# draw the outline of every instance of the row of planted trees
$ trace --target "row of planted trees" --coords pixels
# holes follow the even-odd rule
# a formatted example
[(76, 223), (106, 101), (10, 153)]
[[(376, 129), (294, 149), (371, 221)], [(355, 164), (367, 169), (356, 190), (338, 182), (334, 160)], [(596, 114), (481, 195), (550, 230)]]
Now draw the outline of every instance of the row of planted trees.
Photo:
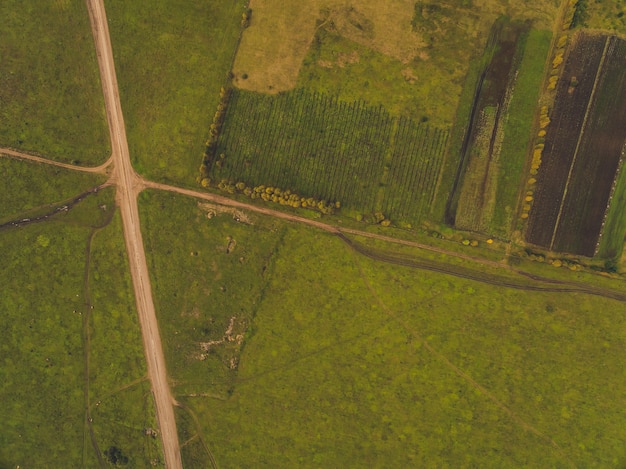
[(222, 179), (217, 185), (217, 188), (226, 193), (231, 194), (242, 194), (252, 199), (260, 199), (267, 202), (271, 202), (296, 208), (306, 208), (318, 211), (324, 214), (332, 214), (342, 206), (339, 201), (332, 202), (314, 198), (315, 197), (304, 197), (288, 189), (284, 190), (278, 187), (260, 185), (251, 187), (240, 181), (235, 183), (226, 179)]
[(525, 221), (529, 216), (534, 198), (534, 193), (536, 182), (537, 182), (536, 177), (542, 162), (542, 156), (545, 144), (546, 128), (550, 123), (550, 119), (548, 115), (548, 105), (543, 105), (540, 112), (539, 125), (540, 128), (535, 139), (535, 143), (533, 151), (530, 169), (530, 176), (526, 184), (526, 191), (524, 197), (520, 218)]
[[(580, 2), (576, 0), (567, 0), (561, 27), (561, 32), (555, 42), (549, 75), (544, 96), (550, 102), (554, 101), (556, 93), (556, 87), (563, 67), (564, 57), (569, 40), (569, 36), (566, 31), (576, 26), (573, 20), (575, 13)], [(547, 128), (551, 122), (548, 105), (542, 105), (540, 110), (539, 121), (539, 129), (534, 139), (534, 145), (530, 169), (530, 176), (527, 181), (520, 217), (524, 222), (528, 217), (534, 200), (534, 194), (535, 186), (537, 181), (536, 177), (541, 166)], [(574, 77), (569, 87), (575, 87), (577, 83)]]

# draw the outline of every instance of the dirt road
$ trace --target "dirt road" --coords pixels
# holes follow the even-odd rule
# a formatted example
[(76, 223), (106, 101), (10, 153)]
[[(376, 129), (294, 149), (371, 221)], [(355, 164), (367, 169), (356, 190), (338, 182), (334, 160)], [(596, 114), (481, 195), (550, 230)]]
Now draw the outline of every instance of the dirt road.
[[(330, 225), (325, 223), (272, 209), (230, 199), (220, 195), (197, 191), (144, 180), (144, 187), (173, 192), (231, 207), (234, 207), (289, 221), (306, 224), (336, 235), (357, 252), (378, 261), (447, 274), (496, 286), (532, 291), (584, 293), (626, 302), (626, 294), (620, 291), (585, 284), (574, 281), (560, 280), (529, 273), (500, 262), (492, 261), (416, 242), (358, 230)], [(466, 260), (474, 263), (475, 267), (459, 266), (447, 263), (414, 258), (371, 248), (348, 238), (346, 234), (381, 240), (390, 243), (414, 247)], [(482, 271), (480, 265), (504, 270), (520, 277), (515, 278)]]
[(140, 227), (137, 200), (137, 196), (143, 185), (131, 165), (112, 52), (106, 16), (102, 0), (87, 0), (87, 4), (96, 48), (109, 126), (114, 167), (113, 174), (117, 187), (117, 202), (120, 208), (126, 245), (136, 301), (141, 327), (149, 377), (151, 381), (163, 446), (166, 467), (173, 469), (183, 468), (173, 408), (174, 401), (168, 384), (164, 356), (153, 301), (149, 276)]
[(4, 155), (15, 158), (28, 160), (60, 167), (67, 169), (91, 173), (105, 173), (110, 164), (112, 163), (113, 157), (111, 157), (104, 163), (95, 167), (86, 167), (64, 163), (51, 160), (41, 157), (21, 152), (8, 148), (0, 148), (0, 155)]

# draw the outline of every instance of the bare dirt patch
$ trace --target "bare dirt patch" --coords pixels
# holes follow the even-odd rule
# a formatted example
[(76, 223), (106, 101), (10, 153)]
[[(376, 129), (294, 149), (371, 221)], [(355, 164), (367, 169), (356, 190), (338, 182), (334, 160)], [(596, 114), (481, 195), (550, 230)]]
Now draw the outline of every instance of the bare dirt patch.
[(219, 351), (222, 357), (223, 363), (232, 370), (237, 368), (239, 360), (239, 353), (244, 340), (244, 335), (247, 329), (247, 323), (245, 319), (232, 316), (226, 329), (221, 339), (198, 343), (200, 351), (195, 357), (199, 360), (206, 360), (208, 354)]
[(217, 215), (224, 214), (224, 213), (232, 215), (234, 220), (242, 223), (250, 225), (254, 224), (252, 219), (244, 212), (240, 210), (233, 207), (229, 207), (221, 205), (204, 202), (199, 202), (198, 206), (201, 210), (206, 212), (206, 216), (210, 219)]

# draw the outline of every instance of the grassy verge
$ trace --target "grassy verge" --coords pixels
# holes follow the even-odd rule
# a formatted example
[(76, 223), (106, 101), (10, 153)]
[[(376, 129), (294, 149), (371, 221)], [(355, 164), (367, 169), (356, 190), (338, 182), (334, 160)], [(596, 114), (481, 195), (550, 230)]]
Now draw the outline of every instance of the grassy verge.
[(499, 173), (495, 208), (491, 222), (491, 233), (502, 236), (508, 236), (516, 209), (517, 197), (525, 167), (525, 162), (531, 140), (531, 135), (534, 113), (536, 109), (546, 58), (550, 47), (551, 35), (550, 31), (531, 29), (525, 41), (525, 47), (515, 82), (504, 130), (504, 137), (499, 165)]
[(3, 254), (4, 268), (1, 273), (2, 344), (0, 348), (0, 397), (3, 403), (3, 430), (0, 434), (0, 467), (99, 467), (108, 459), (106, 453), (110, 447), (117, 447), (134, 467), (150, 467), (161, 460), (160, 441), (145, 434), (144, 429), (156, 427), (149, 383), (140, 380), (145, 374), (139, 327), (133, 305), (119, 216), (114, 216), (114, 190), (106, 189), (88, 197), (68, 211), (52, 216), (49, 221), (2, 229), (0, 233), (0, 250)]
[(598, 257), (608, 259), (616, 260), (621, 256), (623, 249), (626, 230), (626, 217), (623, 210), (626, 206), (626, 172), (623, 165), (617, 179), (615, 189), (606, 217), (598, 252)]
[(48, 2), (8, 0), (0, 4), (0, 29), (2, 33), (0, 52), (2, 59), (2, 79), (0, 83), (0, 119), (4, 122), (0, 128), (0, 145), (35, 152), (60, 161), (91, 165), (103, 162), (110, 153), (109, 141), (97, 63), (87, 9), (84, 2)]
[[(486, 467), (587, 465), (610, 466), (624, 461), (626, 453), (621, 445), (626, 419), (621, 400), (621, 349), (626, 341), (618, 302), (577, 294), (534, 293), (493, 287), (448, 276), (376, 262), (359, 256), (334, 237), (294, 225), (267, 225), (259, 216), (251, 227), (237, 224), (224, 214), (207, 220), (191, 200), (149, 192), (142, 202), (160, 317), (170, 369), (177, 384), (176, 398), (185, 406), (178, 414), (185, 461), (206, 465), (212, 456), (221, 467), (374, 467), (467, 466)], [(220, 344), (208, 349), (206, 360), (198, 360), (199, 342), (223, 339), (231, 317), (251, 317), (235, 368), (226, 371), (230, 359)], [(245, 264), (256, 267), (244, 270), (229, 258), (241, 247)], [(255, 237), (263, 258), (255, 261), (248, 240)], [(238, 240), (234, 252), (225, 255), (228, 238)], [(182, 265), (173, 267), (167, 256), (178, 256)]]
[(35, 209), (44, 209), (54, 202), (58, 202), (68, 199), (104, 182), (104, 177), (100, 175), (85, 174), (53, 166), (0, 157), (0, 177), (4, 185), (4, 190), (0, 192), (0, 223), (26, 214)]
[(183, 184), (189, 186), (194, 184), (212, 117), (219, 100), (219, 91), (226, 81), (239, 35), (244, 1), (226, 2), (214, 0), (202, 3), (182, 3), (171, 0), (161, 0), (157, 2), (128, 2), (117, 0), (106, 0), (106, 6), (131, 154), (135, 168), (143, 174), (158, 180)]

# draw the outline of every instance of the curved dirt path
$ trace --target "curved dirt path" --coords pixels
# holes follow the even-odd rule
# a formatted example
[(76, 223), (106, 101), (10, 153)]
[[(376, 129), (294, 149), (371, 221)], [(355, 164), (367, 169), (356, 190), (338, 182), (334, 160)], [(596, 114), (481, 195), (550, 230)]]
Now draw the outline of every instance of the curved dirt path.
[(182, 468), (182, 463), (173, 407), (174, 401), (168, 384), (164, 357), (152, 295), (150, 281), (143, 244), (138, 211), (137, 196), (143, 186), (141, 180), (133, 170), (130, 159), (113, 58), (112, 50), (103, 0), (87, 0), (87, 3), (99, 66), (111, 141), (112, 159), (114, 166), (112, 177), (117, 187), (116, 199), (120, 209), (133, 286), (142, 333), (148, 373), (151, 381), (163, 446), (166, 467), (173, 469)]
[[(358, 230), (334, 226), (318, 221), (255, 205), (230, 199), (224, 196), (143, 180), (144, 187), (177, 193), (227, 206), (234, 207), (294, 222), (306, 224), (336, 235), (357, 252), (378, 261), (447, 274), (496, 286), (530, 291), (583, 293), (626, 302), (626, 293), (607, 288), (592, 286), (572, 281), (553, 279), (532, 274), (512, 267), (506, 264), (459, 253), (416, 242)], [(470, 261), (482, 265), (506, 271), (521, 276), (518, 280), (465, 267), (433, 261), (412, 258), (367, 247), (347, 237), (345, 234), (349, 234), (422, 249)]]
[(0, 156), (3, 156), (32, 161), (60, 167), (67, 169), (90, 173), (101, 173), (105, 174), (107, 169), (114, 159), (112, 155), (107, 161), (100, 165), (95, 167), (87, 167), (76, 165), (59, 162), (41, 157), (7, 148), (0, 148)]

